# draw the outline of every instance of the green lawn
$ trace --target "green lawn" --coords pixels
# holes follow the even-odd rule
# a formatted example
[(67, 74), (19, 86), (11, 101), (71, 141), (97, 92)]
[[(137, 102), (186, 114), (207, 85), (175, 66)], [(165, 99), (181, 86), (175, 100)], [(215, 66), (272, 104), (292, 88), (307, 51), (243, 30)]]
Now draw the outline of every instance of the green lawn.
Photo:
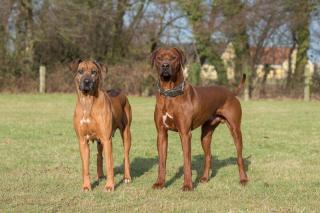
[[(182, 152), (179, 139), (176, 133), (170, 133), (167, 168), (167, 188), (155, 192), (151, 187), (157, 176), (156, 132), (153, 121), (155, 98), (129, 97), (133, 110), (131, 165), (133, 182), (128, 185), (121, 183), (123, 153), (119, 133), (117, 133), (113, 141), (116, 177), (116, 188), (114, 193), (107, 193), (103, 191), (104, 182), (97, 186), (90, 193), (82, 193), (81, 188), (80, 158), (77, 141), (72, 126), (72, 119), (75, 102), (75, 95), (54, 94), (48, 95), (11, 95), (1, 94), (0, 102), (0, 212), (80, 212), (232, 212), (320, 212), (320, 102), (307, 103), (289, 100), (281, 101), (270, 100), (242, 102), (244, 112), (242, 126), (244, 141), (244, 156), (250, 181), (246, 187), (240, 186), (235, 156), (235, 148), (227, 127), (222, 124), (214, 133), (212, 148), (214, 157), (212, 177), (207, 184), (199, 184), (197, 180), (202, 173), (203, 152), (201, 148), (198, 129), (193, 133), (192, 152), (193, 177), (195, 188), (194, 192), (184, 192), (180, 190), (183, 182), (182, 165)], [(91, 147), (91, 170), (92, 182), (94, 181), (96, 166), (95, 162), (96, 148), (94, 143)]]

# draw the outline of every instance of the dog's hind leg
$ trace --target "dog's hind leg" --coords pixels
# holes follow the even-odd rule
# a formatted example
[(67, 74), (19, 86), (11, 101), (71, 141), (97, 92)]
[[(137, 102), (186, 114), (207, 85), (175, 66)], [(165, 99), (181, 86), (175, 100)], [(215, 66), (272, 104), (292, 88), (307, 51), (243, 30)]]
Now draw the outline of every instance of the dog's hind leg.
[(234, 104), (238, 103), (239, 106), (229, 109), (229, 111), (223, 114), (227, 121), (227, 125), (229, 128), (235, 144), (237, 153), (237, 162), (239, 171), (240, 181), (241, 184), (244, 185), (246, 184), (248, 180), (244, 167), (244, 162), (242, 154), (243, 144), (242, 140), (241, 125), (241, 107), (239, 101)]
[(97, 179), (98, 181), (103, 178), (104, 178), (103, 169), (103, 147), (100, 141), (98, 139), (97, 144), (97, 152), (98, 150), (97, 157)]
[(200, 182), (208, 182), (209, 172), (211, 168), (212, 155), (211, 154), (211, 147), (212, 135), (216, 127), (219, 125), (220, 121), (220, 120), (217, 122), (213, 124), (212, 125), (212, 121), (211, 120), (204, 123), (201, 128), (201, 143), (204, 153), (204, 164), (203, 169), (204, 167), (203, 175), (200, 180)]
[(126, 104), (124, 111), (125, 109), (126, 120), (125, 118), (124, 128), (121, 130), (120, 130), (123, 142), (124, 150), (124, 177), (123, 181), (126, 183), (132, 182), (131, 181), (130, 168), (129, 151), (130, 153), (131, 143), (131, 133), (130, 128), (132, 115), (131, 114), (131, 108), (128, 102), (127, 101), (127, 106)]
[(131, 146), (131, 134), (130, 129), (127, 125), (124, 129), (125, 130), (121, 130), (121, 134), (123, 142), (124, 150), (124, 176), (123, 181), (126, 183), (130, 183), (131, 181), (130, 169), (130, 165), (129, 154)]
[(241, 127), (237, 127), (231, 124), (229, 126), (231, 133), (233, 137), (236, 148), (237, 154), (237, 161), (239, 172), (240, 179), (240, 183), (243, 185), (245, 185), (248, 180), (244, 167), (244, 162), (242, 154), (243, 145), (242, 140), (242, 134), (240, 128)]

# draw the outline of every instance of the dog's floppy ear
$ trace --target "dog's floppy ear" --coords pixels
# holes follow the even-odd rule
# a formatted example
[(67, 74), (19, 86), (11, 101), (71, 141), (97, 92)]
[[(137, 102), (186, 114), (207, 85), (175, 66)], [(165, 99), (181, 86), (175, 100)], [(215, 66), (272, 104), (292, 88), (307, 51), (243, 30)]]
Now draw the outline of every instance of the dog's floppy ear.
[(158, 48), (151, 53), (151, 54), (150, 60), (151, 64), (152, 69), (154, 67), (157, 54), (158, 53), (161, 48), (162, 50), (161, 46), (160, 48)]
[(183, 51), (179, 48), (172, 48), (176, 50), (179, 55), (181, 67), (184, 68), (187, 61), (186, 62), (186, 57)]
[(81, 59), (77, 59), (73, 60), (70, 64), (69, 62), (69, 66), (68, 64), (70, 70), (74, 73), (76, 72), (79, 65), (82, 61)]
[(94, 61), (94, 64), (100, 69), (103, 80), (104, 79), (108, 71), (108, 68), (103, 64), (97, 61)]

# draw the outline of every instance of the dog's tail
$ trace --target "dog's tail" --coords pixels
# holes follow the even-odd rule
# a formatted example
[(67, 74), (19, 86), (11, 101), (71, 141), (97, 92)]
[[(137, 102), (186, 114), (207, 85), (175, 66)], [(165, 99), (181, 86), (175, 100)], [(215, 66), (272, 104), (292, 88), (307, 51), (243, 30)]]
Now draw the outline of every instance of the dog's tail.
[(246, 74), (244, 74), (243, 73), (242, 78), (239, 85), (238, 86), (234, 91), (234, 94), (237, 95), (241, 92), (245, 84), (246, 78)]

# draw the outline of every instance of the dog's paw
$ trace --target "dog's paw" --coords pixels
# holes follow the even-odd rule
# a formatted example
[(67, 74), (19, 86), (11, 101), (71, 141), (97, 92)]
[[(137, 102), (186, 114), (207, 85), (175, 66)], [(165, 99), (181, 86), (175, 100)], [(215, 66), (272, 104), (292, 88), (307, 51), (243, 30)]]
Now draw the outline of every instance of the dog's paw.
[(113, 192), (114, 190), (114, 184), (109, 184), (107, 183), (104, 188), (104, 191), (109, 192)]
[(113, 192), (114, 191), (114, 187), (105, 187), (104, 191), (107, 192)]
[(153, 184), (152, 188), (155, 189), (160, 189), (164, 188), (165, 183), (164, 185), (164, 183), (157, 182)]
[(208, 182), (208, 178), (206, 177), (201, 177), (200, 179), (200, 183), (207, 183)]
[(240, 183), (243, 187), (244, 186), (248, 183), (248, 179), (246, 178), (242, 179), (240, 179)]
[(124, 178), (123, 181), (125, 184), (131, 183), (132, 179), (131, 181), (131, 178)]
[(88, 185), (84, 185), (82, 186), (82, 190), (83, 192), (87, 192), (91, 191), (91, 185), (90, 184)]
[(183, 185), (182, 190), (183, 191), (193, 191), (193, 189), (192, 185)]

